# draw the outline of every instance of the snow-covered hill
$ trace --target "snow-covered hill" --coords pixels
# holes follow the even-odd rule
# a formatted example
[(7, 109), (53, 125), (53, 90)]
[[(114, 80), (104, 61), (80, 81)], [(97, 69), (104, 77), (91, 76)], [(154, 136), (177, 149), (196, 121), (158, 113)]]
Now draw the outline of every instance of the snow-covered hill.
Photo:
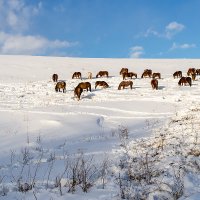
[[(178, 79), (174, 79), (172, 75), (176, 70), (182, 70), (185, 76), (189, 67), (200, 68), (200, 60), (174, 59), (102, 59), (70, 58), (18, 56), (0, 56), (0, 137), (0, 195), (5, 199), (67, 199), (118, 199), (118, 191), (113, 184), (113, 178), (110, 174), (106, 179), (107, 184), (103, 190), (100, 178), (96, 180), (88, 193), (83, 193), (81, 187), (76, 190), (75, 194), (67, 193), (67, 186), (62, 189), (62, 197), (58, 188), (54, 187), (56, 178), (61, 177), (63, 181), (68, 180), (68, 186), (70, 181), (66, 174), (62, 175), (65, 170), (66, 162), (73, 163), (75, 158), (88, 159), (92, 157), (92, 164), (105, 163), (105, 156), (110, 162), (108, 168), (112, 171), (120, 158), (121, 139), (119, 132), (128, 129), (129, 141), (144, 138), (152, 137), (152, 128), (161, 127), (173, 116), (178, 112), (184, 112), (200, 101), (200, 80), (198, 76), (191, 86), (177, 86)], [(92, 85), (92, 92), (84, 91), (79, 102), (74, 97), (73, 90), (81, 80), (77, 79), (70, 79), (74, 71), (81, 71), (84, 81), (89, 81)], [(133, 80), (133, 89), (117, 90), (118, 86), (122, 79), (119, 72), (122, 67), (127, 67), (131, 71), (137, 73), (139, 78)], [(141, 79), (142, 71), (148, 67), (155, 72), (160, 72), (162, 77), (159, 81), (159, 90), (152, 90), (149, 78)], [(66, 80), (66, 93), (55, 93), (55, 84), (51, 79), (52, 73), (57, 73), (60, 80)], [(99, 70), (107, 70), (110, 78), (87, 79), (87, 73), (92, 72), (93, 78)], [(29, 183), (34, 180), (35, 188), (25, 193), (17, 191), (20, 183), (23, 188), (25, 183)], [(111, 86), (106, 89), (94, 88), (96, 80), (104, 80)]]

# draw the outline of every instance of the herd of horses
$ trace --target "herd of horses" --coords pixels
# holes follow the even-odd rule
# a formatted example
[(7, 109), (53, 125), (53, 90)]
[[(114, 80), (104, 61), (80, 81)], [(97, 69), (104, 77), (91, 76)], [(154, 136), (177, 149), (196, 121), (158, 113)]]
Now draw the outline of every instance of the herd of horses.
[[(194, 81), (195, 80), (197, 75), (200, 75), (200, 69), (190, 68), (189, 68), (187, 72), (187, 77), (183, 77), (182, 75), (182, 71), (175, 71), (173, 75), (174, 79), (176, 78), (180, 78), (178, 82), (179, 87), (180, 86), (184, 85), (184, 86), (188, 85), (191, 86), (192, 84), (192, 80)], [(118, 74), (122, 75), (123, 81), (119, 83), (118, 90), (124, 89), (128, 87), (130, 87), (130, 89), (133, 89), (133, 81), (129, 80), (125, 80), (128, 78), (132, 79), (133, 77), (137, 79), (137, 74), (133, 72), (129, 72), (128, 68), (122, 68)], [(158, 79), (161, 79), (161, 74), (157, 72), (153, 73), (151, 69), (145, 69), (141, 76), (141, 78), (152, 78), (150, 84), (151, 82), (152, 89), (154, 89), (158, 90)], [(82, 92), (86, 90), (91, 92), (91, 83), (89, 82), (81, 82), (75, 87), (74, 92), (74, 96), (78, 98), (78, 100), (80, 100)], [(53, 73), (52, 78), (53, 82), (56, 82), (55, 91), (58, 92), (63, 91), (63, 94), (66, 90), (66, 85), (65, 81), (58, 81), (58, 75)], [(110, 87), (106, 81), (96, 81), (95, 84), (95, 89), (98, 87), (106, 88)], [(101, 77), (109, 77), (109, 75), (108, 71), (99, 71), (96, 76), (96, 78)], [(81, 72), (74, 72), (72, 76), (72, 79), (81, 79), (82, 81), (82, 77)], [(88, 71), (88, 79), (92, 79), (92, 73)]]

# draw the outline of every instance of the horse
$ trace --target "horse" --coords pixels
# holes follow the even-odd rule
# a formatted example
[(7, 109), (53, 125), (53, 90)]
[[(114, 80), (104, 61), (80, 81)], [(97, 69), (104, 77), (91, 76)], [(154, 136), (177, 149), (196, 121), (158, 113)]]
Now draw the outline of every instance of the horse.
[(77, 86), (74, 90), (74, 97), (78, 96), (77, 97), (79, 101), (80, 99), (80, 97), (83, 91), (83, 89), (81, 87)]
[(196, 77), (196, 73), (194, 73), (190, 76), (192, 76), (192, 80), (195, 81)]
[(131, 81), (123, 81), (119, 84), (118, 89), (118, 90), (122, 90), (121, 89), (122, 86), (124, 90), (125, 87), (131, 86), (130, 87), (132, 90), (133, 82)]
[(128, 68), (122, 68), (120, 71), (120, 75), (121, 75), (126, 72), (127, 74), (128, 72)]
[(110, 86), (104, 81), (96, 81), (95, 85), (95, 89), (98, 87), (96, 86), (100, 86), (104, 88), (108, 88)]
[(174, 72), (173, 76), (175, 80), (176, 76), (177, 78), (181, 78), (182, 76), (182, 71), (177, 71), (175, 72)]
[(78, 78), (82, 79), (81, 74), (81, 72), (74, 72), (73, 76), (72, 74), (72, 79), (77, 78)]
[(191, 77), (181, 77), (181, 78), (178, 83), (179, 86), (182, 86), (184, 84), (186, 87), (187, 82), (190, 86), (191, 88), (192, 82)]
[(60, 81), (59, 83), (58, 81), (55, 87), (55, 91), (58, 92), (60, 92), (60, 89), (63, 89), (63, 94), (65, 92), (66, 88), (66, 83), (64, 81)]
[(91, 93), (91, 86), (90, 82), (82, 82), (80, 83), (79, 83), (77, 87), (79, 87), (83, 89), (86, 89), (88, 92), (88, 89)]
[(99, 71), (96, 76), (97, 79), (99, 75), (99, 77), (105, 76), (108, 77), (108, 71)]
[(145, 69), (141, 77), (141, 78), (146, 77), (147, 77), (151, 78), (152, 74), (152, 70), (150, 69)]
[(158, 79), (161, 79), (161, 74), (159, 73), (153, 73), (152, 77), (154, 80), (157, 76)]
[(200, 69), (196, 69), (196, 74), (199, 75), (200, 75)]
[(153, 89), (159, 90), (158, 89), (158, 80), (153, 78), (151, 81), (152, 90)]
[(137, 74), (132, 72), (124, 72), (123, 74), (122, 72), (123, 79), (124, 81), (126, 77), (130, 77), (132, 80), (133, 75), (136, 79), (137, 78)]
[(57, 74), (53, 74), (52, 77), (53, 82), (57, 82), (58, 80), (58, 75)]
[(187, 72), (188, 77), (189, 76), (193, 74), (196, 74), (196, 69), (194, 68), (189, 68)]
[(92, 79), (92, 73), (90, 72), (88, 72), (88, 79)]

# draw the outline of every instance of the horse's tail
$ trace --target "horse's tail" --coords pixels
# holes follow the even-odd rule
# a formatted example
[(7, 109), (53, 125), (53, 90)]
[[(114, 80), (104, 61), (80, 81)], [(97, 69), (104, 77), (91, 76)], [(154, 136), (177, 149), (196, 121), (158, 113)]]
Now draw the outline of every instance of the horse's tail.
[(119, 84), (118, 89), (119, 90), (121, 90), (121, 84)]

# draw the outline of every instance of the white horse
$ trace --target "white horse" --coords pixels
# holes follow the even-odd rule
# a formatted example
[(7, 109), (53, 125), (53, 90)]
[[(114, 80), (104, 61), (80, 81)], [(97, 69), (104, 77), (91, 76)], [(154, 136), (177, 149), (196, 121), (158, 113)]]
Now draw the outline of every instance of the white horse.
[(92, 73), (90, 72), (88, 72), (88, 79), (92, 79)]

